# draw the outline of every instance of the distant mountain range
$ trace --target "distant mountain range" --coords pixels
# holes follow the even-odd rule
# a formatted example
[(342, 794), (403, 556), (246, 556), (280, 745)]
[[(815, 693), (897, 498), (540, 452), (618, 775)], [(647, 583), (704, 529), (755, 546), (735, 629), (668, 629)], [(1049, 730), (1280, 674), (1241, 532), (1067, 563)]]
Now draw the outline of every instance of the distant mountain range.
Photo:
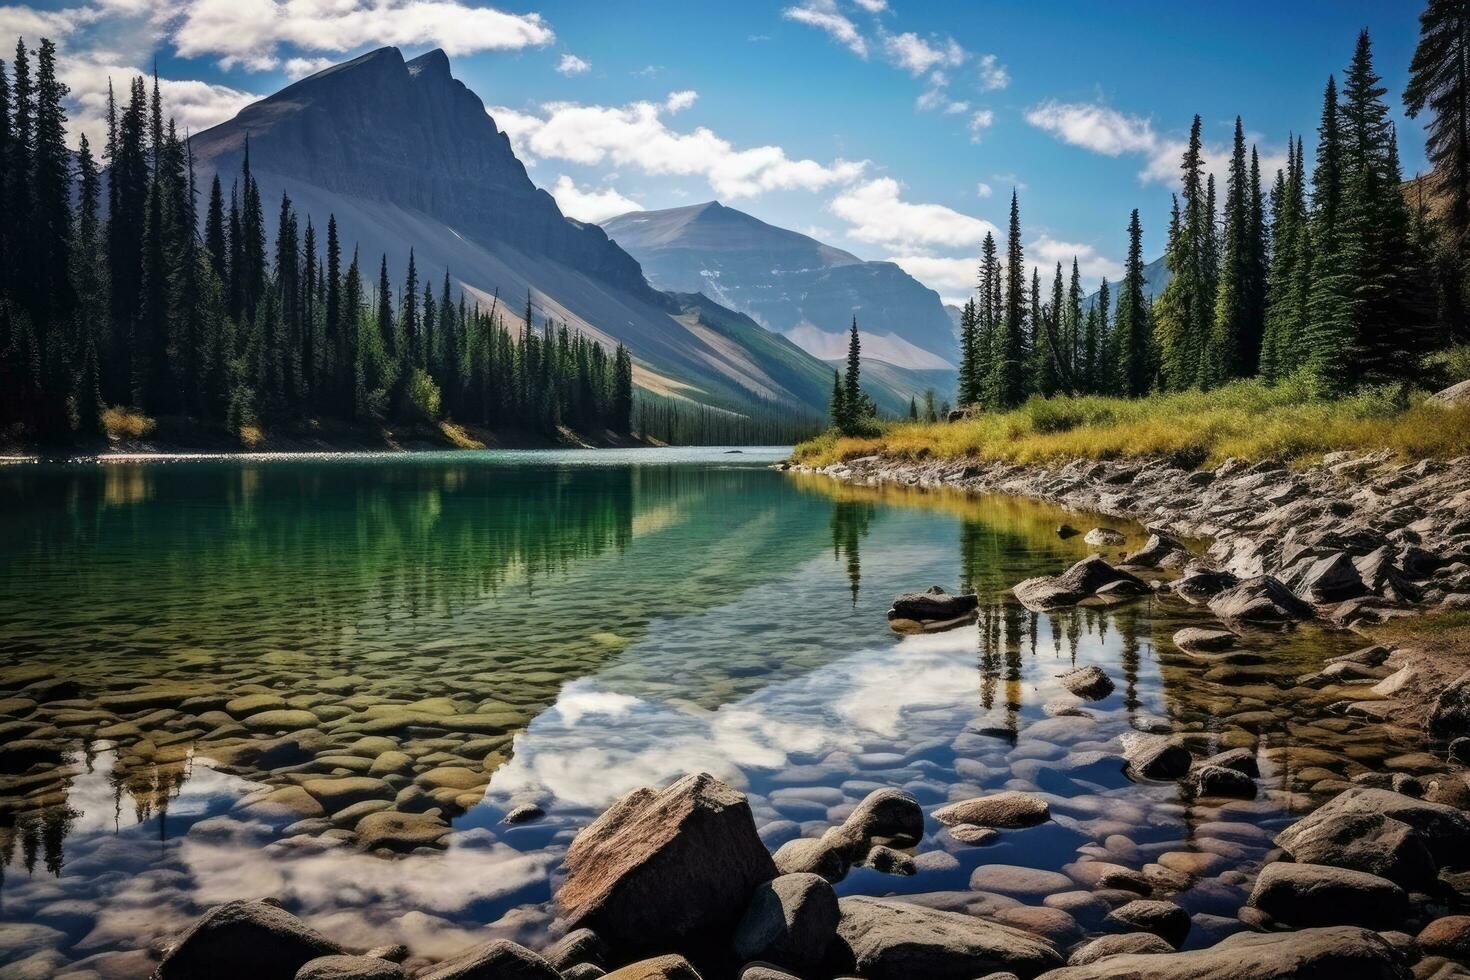
[(217, 172), (227, 192), (237, 178), (247, 144), (272, 233), (283, 193), (289, 196), (303, 224), (309, 215), (324, 242), (327, 217), (334, 214), (345, 252), (358, 247), (366, 285), (374, 287), (380, 259), (386, 255), (395, 289), (401, 289), (411, 248), (421, 283), (438, 285), (446, 273), (474, 299), (488, 306), (496, 292), (514, 319), (530, 294), (537, 318), (549, 317), (606, 344), (625, 343), (635, 356), (635, 383), (649, 392), (736, 409), (759, 404), (815, 414), (825, 412), (830, 389), (826, 365), (781, 336), (755, 328), (726, 335), (698, 324), (701, 305), (696, 298), (672, 296), (648, 284), (637, 261), (597, 227), (564, 217), (551, 195), (535, 186), (479, 98), (453, 77), (447, 56), (436, 50), (408, 62), (391, 46), (324, 70), (245, 108), (235, 118), (191, 138), (196, 173), (204, 184)]
[(892, 263), (867, 261), (801, 233), (774, 226), (715, 201), (686, 207), (624, 214), (602, 223), (607, 233), (639, 262), (652, 285), (672, 291), (703, 294), (785, 336), (819, 359), (834, 360), (845, 356), (851, 319), (858, 318), (865, 356), (900, 368), (944, 370), (957, 362), (955, 331), (938, 295)]

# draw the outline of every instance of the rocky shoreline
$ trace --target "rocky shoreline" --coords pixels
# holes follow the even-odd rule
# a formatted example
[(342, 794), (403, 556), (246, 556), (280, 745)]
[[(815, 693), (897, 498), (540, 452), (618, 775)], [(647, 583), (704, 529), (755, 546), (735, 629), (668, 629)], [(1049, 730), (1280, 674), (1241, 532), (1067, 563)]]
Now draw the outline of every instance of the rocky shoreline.
[[(1315, 617), (1341, 628), (1364, 631), (1395, 618), (1435, 611), (1470, 610), (1470, 457), (1401, 464), (1385, 452), (1330, 454), (1318, 465), (1296, 470), (1270, 460), (1253, 463), (1232, 459), (1211, 470), (1190, 470), (1162, 461), (1075, 461), (1059, 466), (1028, 466), (959, 459), (910, 462), (869, 456), (820, 467), (783, 463), (779, 467), (861, 485), (890, 485), (1026, 497), (1076, 510), (1139, 522), (1153, 535), (1148, 546), (1133, 555), (1116, 552), (1126, 568), (1172, 569), (1179, 578), (1155, 583), (1195, 603), (1208, 603), (1226, 624), (1280, 625), (1275, 621)], [(1470, 685), (1470, 651), (1415, 646), (1393, 649), (1357, 681), (1386, 681), (1379, 697), (1354, 704), (1352, 709), (1419, 728), (1430, 724), (1443, 691)], [(1269, 593), (1278, 599), (1263, 616), (1244, 608)], [(1180, 543), (1205, 542), (1202, 554), (1188, 554)], [(1109, 543), (1105, 528), (1102, 535), (1092, 544), (1101, 553)], [(1065, 526), (1058, 533), (1079, 533)]]

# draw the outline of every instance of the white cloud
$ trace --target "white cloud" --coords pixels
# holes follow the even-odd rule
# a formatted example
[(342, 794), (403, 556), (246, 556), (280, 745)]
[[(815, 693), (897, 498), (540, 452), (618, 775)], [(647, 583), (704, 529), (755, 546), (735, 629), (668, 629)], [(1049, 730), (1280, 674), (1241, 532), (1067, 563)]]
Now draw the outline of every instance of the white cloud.
[(43, 37), (59, 40), (98, 18), (100, 12), (92, 8), (77, 8), (54, 10), (43, 10), (23, 5), (13, 6), (0, 6), (0, 40), (5, 44), (3, 57), (9, 59), (17, 38), (25, 37), (28, 47), (33, 47)]
[(945, 302), (961, 305), (975, 289), (979, 258), (961, 257), (957, 258), (919, 255), (897, 255), (888, 258), (906, 272), (941, 294)]
[(1093, 104), (1068, 104), (1049, 100), (1027, 111), (1026, 118), (1031, 125), (1048, 132), (1067, 143), (1109, 156), (1116, 156), (1126, 153), (1150, 153), (1157, 150), (1160, 141), (1149, 120), (1125, 114), (1105, 106)]
[(591, 67), (590, 63), (572, 53), (563, 53), (559, 60), (555, 70), (560, 73), (567, 76), (587, 73)]
[(1072, 261), (1076, 259), (1081, 276), (1086, 280), (1094, 283), (1104, 276), (1115, 282), (1122, 277), (1124, 270), (1122, 264), (1099, 254), (1095, 247), (1089, 244), (1060, 241), (1047, 236), (1043, 236), (1027, 245), (1026, 255), (1032, 264), (1040, 267), (1044, 277), (1049, 269), (1054, 273), (1055, 265), (1059, 262), (1063, 265), (1064, 275), (1069, 275)]
[(690, 107), (697, 101), (698, 93), (693, 90), (683, 90), (670, 93), (664, 104), (669, 113), (677, 113)]
[(834, 0), (806, 0), (801, 5), (789, 7), (783, 10), (782, 15), (786, 19), (819, 29), (860, 57), (866, 58), (868, 54), (867, 42), (852, 21), (837, 10)]
[(997, 228), (990, 222), (961, 213), (943, 205), (928, 203), (913, 203), (902, 200), (900, 186), (895, 179), (883, 177), (850, 187), (831, 201), (829, 210), (850, 225), (847, 235), (855, 240), (916, 252), (932, 247), (965, 247), (978, 245), (987, 232), (997, 234)]
[(612, 217), (634, 211), (643, 210), (643, 206), (638, 202), (619, 193), (616, 189), (609, 187), (599, 190), (578, 188), (570, 177), (561, 174), (550, 191), (564, 214), (583, 222), (598, 223)]
[(286, 60), (282, 66), (283, 73), (294, 80), (307, 77), (332, 66), (335, 62), (334, 58), (324, 57), (309, 58), (295, 57)]
[[(134, 76), (151, 74), (139, 68), (105, 63), (82, 56), (60, 58), (58, 65), (60, 78), (70, 89), (70, 98), (75, 111), (69, 112), (68, 139), (74, 146), (81, 132), (86, 134), (93, 147), (100, 150), (106, 133), (106, 107), (109, 78), (113, 84), (119, 102), (126, 101), (129, 82)], [(162, 78), (158, 84), (166, 113), (174, 118), (181, 132), (196, 133), (230, 119), (260, 96), (229, 87), (195, 80), (179, 80)]]
[[(1049, 100), (1032, 108), (1026, 115), (1027, 122), (1068, 143), (1106, 156), (1141, 155), (1146, 159), (1138, 177), (1141, 181), (1174, 184), (1181, 179), (1180, 163), (1187, 146), (1187, 140), (1158, 135), (1149, 119), (1123, 113), (1101, 104), (1065, 103)], [(1215, 175), (1222, 194), (1230, 149), (1226, 146), (1206, 143), (1203, 147), (1204, 169)], [(1266, 149), (1260, 155), (1263, 182), (1268, 183), (1275, 170), (1285, 165), (1285, 153)]]
[(970, 118), (968, 124), (972, 142), (979, 142), (984, 131), (994, 124), (994, 112), (989, 109), (982, 109), (973, 113)]
[(752, 197), (768, 191), (798, 189), (813, 191), (853, 181), (862, 175), (868, 162), (837, 159), (826, 165), (810, 159), (791, 159), (781, 147), (773, 145), (738, 148), (704, 126), (683, 133), (669, 128), (663, 116), (688, 104), (685, 93), (673, 93), (665, 103), (641, 101), (622, 106), (585, 105), (571, 102), (554, 102), (541, 105), (538, 112), (522, 112), (497, 106), (489, 112), (511, 139), (518, 154), (525, 158), (555, 159), (585, 165), (635, 166), (649, 175), (702, 176), (719, 195), (728, 198)]
[(886, 0), (853, 0), (857, 5), (870, 13), (879, 13), (887, 9), (887, 4)]
[(514, 14), (457, 0), (186, 0), (170, 35), (181, 57), (218, 56), (224, 64), (264, 70), (278, 66), (278, 47), (284, 43), (306, 52), (345, 52), (369, 45), (438, 46), (451, 56), (490, 50), (513, 50), (550, 44), (556, 36), (539, 14)]
[(916, 108), (921, 111), (940, 111), (945, 114), (961, 114), (969, 110), (969, 102), (951, 100), (945, 90), (937, 86), (926, 90), (917, 97), (915, 104)]
[(991, 185), (983, 181), (976, 184), (976, 195), (982, 198), (987, 198), (991, 197), (993, 193), (993, 189)]
[(982, 89), (987, 92), (1007, 88), (1010, 82), (1010, 76), (1005, 66), (1000, 64), (996, 55), (992, 54), (985, 54), (979, 60), (979, 69)]
[(896, 35), (885, 35), (883, 41), (885, 54), (893, 64), (909, 72), (916, 77), (937, 68), (956, 67), (963, 64), (969, 54), (953, 39), (947, 38), (942, 41), (928, 41), (909, 31)]

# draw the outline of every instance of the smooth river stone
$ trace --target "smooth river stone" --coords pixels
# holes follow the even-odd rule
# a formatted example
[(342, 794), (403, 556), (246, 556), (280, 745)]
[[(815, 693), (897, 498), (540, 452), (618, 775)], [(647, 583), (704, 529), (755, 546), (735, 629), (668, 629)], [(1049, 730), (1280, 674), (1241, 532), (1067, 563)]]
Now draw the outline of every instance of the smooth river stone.
[(973, 890), (993, 893), (1022, 900), (1038, 901), (1053, 893), (1072, 890), (1076, 887), (1070, 878), (1061, 873), (1012, 865), (991, 864), (980, 866), (972, 873), (969, 884)]
[(1050, 820), (1050, 809), (1046, 800), (1026, 793), (1011, 791), (957, 802), (935, 810), (933, 815), (936, 820), (951, 827), (963, 824), (1009, 829), (1033, 826)]

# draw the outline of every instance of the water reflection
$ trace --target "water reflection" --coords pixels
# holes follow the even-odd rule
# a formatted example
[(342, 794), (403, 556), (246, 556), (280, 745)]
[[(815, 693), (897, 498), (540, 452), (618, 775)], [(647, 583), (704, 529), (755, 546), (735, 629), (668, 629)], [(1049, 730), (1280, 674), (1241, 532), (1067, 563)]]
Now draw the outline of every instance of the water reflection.
[[(534, 465), (435, 459), (0, 470), (0, 575), (0, 731), (6, 741), (38, 743), (36, 758), (0, 755), (0, 921), (45, 924), (47, 954), (119, 977), (150, 972), (146, 947), (218, 900), (271, 895), (345, 943), (407, 942), (419, 955), (440, 956), (493, 932), (524, 941), (546, 934), (560, 857), (575, 830), (622, 792), (703, 768), (747, 789), (768, 845), (821, 831), (876, 786), (902, 786), (928, 806), (1006, 787), (1047, 793), (1057, 820), (981, 851), (932, 828), (913, 879), (859, 869), (841, 886), (846, 892), (957, 891), (983, 862), (1057, 869), (1089, 852), (1133, 865), (1222, 845), (1217, 823), (1234, 824), (1242, 864), (1263, 855), (1272, 821), (1305, 804), (1322, 772), (1345, 777), (1406, 748), (1406, 736), (1370, 725), (1346, 733), (1324, 712), (1326, 694), (1296, 688), (1294, 678), (1350, 642), (1306, 628), (1273, 643), (1270, 670), (1224, 679), (1172, 647), (1169, 637), (1200, 612), (1171, 600), (1033, 614), (1009, 595), (1016, 580), (1066, 567), (1089, 550), (1054, 527), (1088, 518), (1020, 500), (846, 486), (708, 458), (663, 466), (565, 464), (544, 457)], [(367, 772), (385, 753), (400, 759), (384, 800), (442, 766), (473, 775), (475, 784), (434, 799), (454, 819), (446, 853), (388, 861), (359, 851), (322, 817), (262, 812), (252, 801), (305, 778)], [(1257, 747), (1269, 791), (1250, 807), (1189, 800), (1175, 784), (1133, 785), (1075, 764), (1089, 753), (1116, 753), (1123, 733), (1160, 726), (1186, 733), (1204, 748)], [(975, 589), (982, 598), (976, 623), (940, 635), (895, 637), (883, 615), (894, 594), (932, 584)], [(1118, 684), (1106, 700), (1078, 704), (1056, 675), (1082, 664), (1099, 664)], [(240, 753), (291, 727), (302, 741), (277, 758)], [(544, 820), (512, 828), (498, 822), (510, 807), (530, 800), (548, 810)], [(1195, 887), (1182, 902), (1228, 905), (1229, 893)], [(65, 748), (61, 762), (45, 762), (45, 746)]]

